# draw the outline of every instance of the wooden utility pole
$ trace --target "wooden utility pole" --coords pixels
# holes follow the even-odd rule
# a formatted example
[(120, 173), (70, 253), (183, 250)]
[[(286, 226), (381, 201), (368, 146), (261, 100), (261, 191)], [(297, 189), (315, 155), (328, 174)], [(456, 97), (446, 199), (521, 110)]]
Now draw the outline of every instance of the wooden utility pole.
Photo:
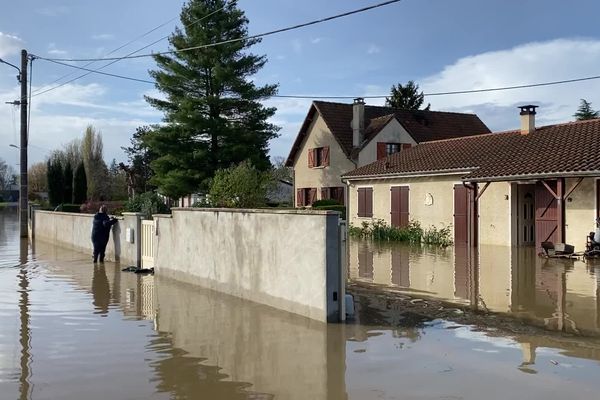
[(20, 222), (20, 238), (28, 237), (28, 153), (28, 100), (27, 96), (28, 78), (28, 53), (24, 48), (21, 53), (21, 61), (20, 80), (21, 88), (20, 109), (21, 113), (20, 118), (20, 195), (19, 200)]

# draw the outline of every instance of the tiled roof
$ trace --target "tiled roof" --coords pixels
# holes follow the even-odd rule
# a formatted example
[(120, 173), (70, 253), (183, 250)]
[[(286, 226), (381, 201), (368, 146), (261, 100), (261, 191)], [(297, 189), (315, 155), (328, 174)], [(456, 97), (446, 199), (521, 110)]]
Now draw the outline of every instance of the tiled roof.
[(491, 180), (514, 179), (536, 176), (549, 176), (560, 174), (572, 176), (583, 175), (600, 171), (600, 119), (539, 127), (529, 135), (521, 135), (519, 130), (428, 142), (359, 168), (344, 175), (345, 177), (378, 176), (463, 171), (463, 180)]
[[(374, 136), (394, 117), (409, 133), (417, 143), (428, 141), (490, 133), (489, 128), (474, 114), (454, 113), (450, 112), (402, 110), (386, 107), (365, 105), (365, 138), (367, 143)], [(353, 134), (351, 126), (353, 115), (353, 104), (318, 101), (314, 101), (295, 141), (287, 161), (288, 166), (293, 165), (296, 154), (299, 150), (315, 113), (319, 113), (347, 156), (351, 158), (353, 147)]]

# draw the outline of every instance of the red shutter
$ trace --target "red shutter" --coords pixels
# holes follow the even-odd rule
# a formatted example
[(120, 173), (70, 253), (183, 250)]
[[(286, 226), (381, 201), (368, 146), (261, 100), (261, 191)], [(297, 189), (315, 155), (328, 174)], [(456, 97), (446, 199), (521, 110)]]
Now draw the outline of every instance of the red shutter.
[(378, 142), (377, 145), (377, 160), (379, 160), (386, 157), (387, 156), (386, 147), (386, 143), (382, 142)]
[(390, 192), (391, 190), (391, 208), (390, 212), (391, 216), (391, 225), (398, 228), (401, 224), (400, 219), (400, 187), (391, 187)]
[(329, 166), (330, 162), (330, 150), (329, 146), (325, 146), (322, 150), (322, 163), (325, 167)]
[(468, 201), (467, 188), (461, 184), (456, 184), (454, 187), (454, 242), (458, 245), (466, 245), (468, 242)]
[(408, 143), (403, 143), (402, 146), (402, 150), (409, 149), (412, 147), (412, 144)]
[(312, 205), (317, 199), (317, 189), (315, 188), (311, 188), (309, 194), (309, 205)]
[(405, 186), (400, 188), (400, 227), (407, 227), (409, 223), (409, 187)]
[(357, 214), (360, 218), (361, 217), (365, 216), (365, 189), (360, 187), (357, 191), (358, 199), (358, 206)]
[(344, 187), (336, 187), (334, 193), (331, 197), (336, 200), (339, 204), (343, 205), (345, 204), (344, 193)]
[(330, 199), (330, 193), (331, 189), (326, 187), (322, 187), (324, 188), (321, 188), (321, 198), (322, 200), (326, 199)]
[(365, 216), (370, 217), (374, 216), (373, 215), (373, 189), (371, 188), (366, 188), (365, 193)]
[(316, 149), (310, 148), (308, 151), (308, 166), (309, 168), (313, 168), (314, 166), (314, 150)]
[(304, 189), (297, 189), (297, 193), (296, 206), (299, 207), (304, 206)]

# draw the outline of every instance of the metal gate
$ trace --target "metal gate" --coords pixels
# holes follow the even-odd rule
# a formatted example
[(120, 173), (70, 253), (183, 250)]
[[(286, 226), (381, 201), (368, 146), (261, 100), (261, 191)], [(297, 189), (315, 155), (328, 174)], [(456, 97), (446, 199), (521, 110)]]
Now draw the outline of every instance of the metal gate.
[(155, 226), (153, 220), (142, 220), (141, 241), (142, 268), (154, 268), (154, 251), (153, 246), (154, 240)]

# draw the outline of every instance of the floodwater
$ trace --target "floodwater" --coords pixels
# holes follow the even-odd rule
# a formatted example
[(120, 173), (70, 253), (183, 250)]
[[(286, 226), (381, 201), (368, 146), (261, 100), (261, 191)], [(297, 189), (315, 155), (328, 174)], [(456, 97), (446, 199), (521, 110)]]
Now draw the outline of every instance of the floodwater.
[(353, 280), (370, 282), (387, 286), (392, 286), (415, 296), (432, 297), (482, 310), (509, 314), (550, 330), (595, 336), (600, 336), (600, 260), (588, 260), (546, 259), (537, 256), (534, 247), (479, 246), (476, 250), (460, 247), (443, 249), (423, 247), (413, 247), (402, 244), (379, 243), (353, 239), (350, 244), (349, 267), (348, 276)]
[(140, 276), (120, 271), (121, 266), (110, 263), (93, 267), (89, 255), (36, 243), (32, 246), (18, 238), (16, 212), (4, 210), (0, 215), (0, 399), (362, 399), (500, 399), (525, 397), (531, 399), (594, 398), (600, 390), (600, 344), (590, 339), (525, 336), (501, 336), (493, 331), (483, 332), (442, 320), (428, 320), (407, 314), (377, 297), (357, 297), (357, 319), (347, 324), (324, 324), (249, 302), (155, 276)]

